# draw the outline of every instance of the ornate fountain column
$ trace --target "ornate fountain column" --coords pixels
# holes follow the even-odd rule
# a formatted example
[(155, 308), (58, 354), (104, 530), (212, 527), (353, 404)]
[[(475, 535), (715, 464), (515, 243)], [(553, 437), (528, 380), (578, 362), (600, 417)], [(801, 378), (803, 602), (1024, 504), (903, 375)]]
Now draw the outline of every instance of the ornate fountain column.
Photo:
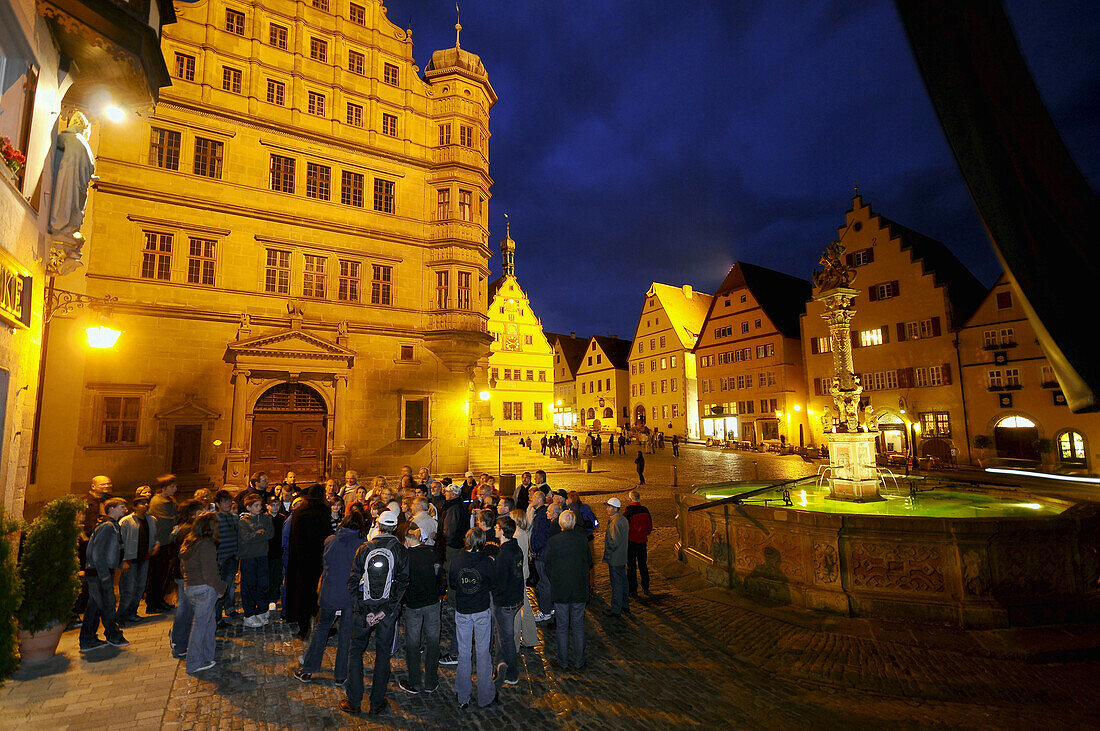
[(823, 269), (813, 272), (814, 284), (819, 289), (814, 299), (824, 303), (825, 311), (822, 316), (828, 322), (834, 371), (830, 389), (839, 423), (834, 433), (826, 433), (831, 464), (830, 477), (830, 499), (864, 502), (883, 500), (879, 492), (879, 480), (875, 457), (876, 434), (859, 424), (859, 406), (862, 387), (854, 371), (851, 341), (851, 324), (855, 311), (852, 305), (860, 290), (850, 287), (857, 273), (843, 262), (844, 247), (838, 242), (832, 242), (819, 261)]

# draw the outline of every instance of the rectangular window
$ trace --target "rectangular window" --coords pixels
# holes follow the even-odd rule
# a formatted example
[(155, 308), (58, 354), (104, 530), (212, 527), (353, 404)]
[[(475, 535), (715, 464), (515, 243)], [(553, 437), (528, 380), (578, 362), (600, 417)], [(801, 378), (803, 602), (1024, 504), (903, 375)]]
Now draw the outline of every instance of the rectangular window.
[(678, 418), (678, 405), (676, 404), (672, 404), (671, 409), (671, 415), (673, 419)]
[(215, 285), (215, 241), (193, 238), (189, 239), (189, 250), (187, 279), (189, 283), (211, 286)]
[(223, 90), (239, 95), (242, 91), (242, 86), (243, 74), (241, 70), (235, 68), (223, 66)]
[(661, 382), (661, 393), (667, 393), (667, 379), (662, 379)]
[(271, 79), (267, 79), (267, 102), (273, 104), (280, 106), (285, 106), (285, 83)]
[(525, 345), (533, 345), (533, 336), (531, 335), (526, 335), (525, 338)]
[(312, 4), (313, 8), (323, 11), (329, 11), (329, 0), (312, 0)]
[(152, 128), (151, 133), (150, 154), (149, 161), (151, 165), (172, 170), (178, 170), (181, 150), (181, 133), (177, 131)]
[(742, 334), (745, 334), (749, 332), (749, 324), (746, 320), (746, 322), (743, 322), (741, 326), (742, 330)]
[(225, 18), (225, 30), (236, 35), (243, 36), (245, 32), (245, 17), (244, 13), (227, 8)]
[(883, 344), (882, 331), (880, 327), (872, 330), (859, 331), (859, 342), (861, 347), (866, 347)]
[(860, 266), (868, 264), (873, 260), (873, 253), (871, 249), (866, 249), (852, 253), (852, 266)]
[(436, 298), (436, 308), (441, 309), (447, 309), (449, 297), (449, 271), (437, 271)]
[(1044, 365), (1040, 367), (1041, 385), (1045, 387), (1048, 386), (1057, 385), (1057, 380), (1052, 366), (1048, 365)]
[(914, 370), (914, 379), (916, 387), (925, 387), (929, 385), (928, 367), (916, 367)]
[(396, 115), (384, 113), (382, 115), (382, 134), (393, 137), (398, 136), (398, 120)]
[(459, 271), (457, 285), (457, 307), (460, 309), (470, 309), (470, 288), (471, 276), (470, 272)]
[(948, 412), (927, 412), (920, 415), (921, 429), (922, 434), (925, 438), (940, 437), (951, 437), (949, 414)]
[(352, 73), (359, 75), (365, 75), (365, 57), (363, 53), (349, 49), (348, 56), (348, 70)]
[(326, 281), (325, 272), (327, 259), (322, 256), (306, 254), (303, 278), (303, 297), (324, 298), (326, 293)]
[(543, 418), (543, 405), (540, 401), (533, 404), (534, 412), (534, 419), (540, 422)]
[(188, 81), (195, 81), (196, 60), (194, 56), (176, 52), (175, 55), (175, 76), (180, 79)]
[(194, 174), (217, 179), (222, 178), (223, 142), (197, 137), (195, 141), (194, 162)]
[(532, 369), (528, 369), (527, 371), (526, 369), (526, 380), (529, 381), (534, 381), (534, 372)]
[(1016, 345), (1014, 330), (1011, 326), (1005, 328), (1001, 328), (999, 332), (999, 338), (1002, 346), (1010, 347)]
[(1019, 369), (1017, 368), (1009, 368), (1004, 370), (1005, 376), (1005, 384), (1006, 388), (1019, 388), (1021, 385)]
[(472, 221), (472, 192), (467, 190), (459, 190), (459, 216), (462, 221), (468, 222)]
[(372, 265), (372, 277), (371, 304), (392, 305), (392, 266)]
[(667, 359), (666, 357), (662, 357), (661, 359), (660, 357), (660, 366), (662, 370), (668, 369), (667, 368)]
[(310, 37), (310, 57), (314, 60), (323, 63), (327, 63), (327, 52), (328, 46), (327, 41), (314, 37)]
[(933, 321), (931, 318), (913, 322), (905, 323), (906, 340), (910, 340), (934, 337), (934, 330)]
[(466, 125), (460, 125), (460, 146), (470, 147), (474, 147), (473, 136), (473, 127)]
[(293, 158), (272, 154), (270, 165), (270, 189), (274, 191), (290, 193), (294, 193), (295, 161)]
[(146, 231), (144, 235), (144, 244), (141, 274), (142, 278), (169, 281), (171, 269), (171, 258), (173, 239), (172, 234)]
[(356, 104), (348, 103), (347, 108), (346, 121), (348, 125), (361, 128), (363, 125), (363, 106)]
[(437, 220), (445, 220), (450, 217), (449, 205), (450, 197), (450, 189), (439, 189), (437, 192)]
[(343, 204), (358, 207), (364, 207), (364, 191), (365, 179), (363, 174), (346, 171), (342, 171), (341, 201)]
[(365, 26), (365, 7), (351, 2), (349, 9), (349, 20), (353, 23), (361, 26)]
[(443, 124), (438, 126), (439, 134), (439, 145), (442, 146), (451, 144), (451, 126), (448, 124)]
[(983, 332), (983, 348), (987, 349), (991, 349), (995, 348), (999, 345), (998, 334), (997, 330), (987, 330)]
[(997, 309), (1007, 309), (1012, 307), (1012, 297), (1010, 291), (1002, 291), (997, 293), (996, 298), (996, 303)]
[(307, 112), (312, 115), (321, 116), (325, 116), (325, 95), (317, 92), (309, 91), (307, 98)]
[(323, 200), (330, 200), (331, 196), (331, 167), (311, 162), (307, 162), (306, 173), (307, 173), (305, 191), (307, 197)]
[[(400, 352), (399, 357), (401, 361), (410, 361), (414, 360), (414, 347), (410, 345), (402, 345), (400, 348)], [(494, 370), (494, 378), (495, 376), (495, 368)]]
[(396, 65), (388, 63), (384, 63), (383, 68), (383, 82), (392, 86), (399, 86), (399, 69)]
[(137, 444), (141, 401), (140, 397), (107, 396), (103, 398), (102, 444)]
[(408, 399), (404, 401), (402, 433), (404, 439), (428, 439), (428, 410), (429, 406), (428, 397), (416, 399)]
[(355, 302), (360, 302), (360, 288), (361, 284), (360, 273), (360, 263), (356, 261), (344, 260), (339, 260), (339, 267), (338, 292), (338, 299), (342, 301)]
[(992, 390), (1002, 390), (1004, 384), (1001, 370), (991, 370), (987, 372), (988, 389)]
[(678, 379), (671, 379), (670, 382), (670, 389), (673, 393), (677, 391), (677, 387)]
[(659, 340), (659, 344), (661, 348), (667, 347), (666, 346), (666, 336), (660, 336)]
[(265, 291), (270, 293), (289, 294), (290, 263), (290, 251), (267, 249), (266, 254), (265, 283)]
[(269, 44), (274, 47), (284, 50), (288, 49), (288, 31), (287, 27), (273, 23), (272, 22), (269, 26)]
[(645, 372), (645, 363), (646, 362), (642, 361), (638, 363), (638, 373), (640, 374), (644, 374)]
[(374, 210), (387, 213), (393, 213), (395, 204), (395, 182), (376, 178), (374, 180)]

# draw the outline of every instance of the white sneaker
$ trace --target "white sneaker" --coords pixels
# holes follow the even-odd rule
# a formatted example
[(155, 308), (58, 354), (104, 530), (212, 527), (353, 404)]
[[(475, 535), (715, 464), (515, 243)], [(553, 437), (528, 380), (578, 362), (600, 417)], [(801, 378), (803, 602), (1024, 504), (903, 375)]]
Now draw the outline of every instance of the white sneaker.
[(243, 623), (244, 627), (254, 628), (262, 626), (258, 621), (257, 617), (253, 616), (248, 616), (244, 618)]
[(255, 627), (262, 627), (266, 626), (269, 622), (268, 616), (267, 612), (255, 616), (256, 622)]

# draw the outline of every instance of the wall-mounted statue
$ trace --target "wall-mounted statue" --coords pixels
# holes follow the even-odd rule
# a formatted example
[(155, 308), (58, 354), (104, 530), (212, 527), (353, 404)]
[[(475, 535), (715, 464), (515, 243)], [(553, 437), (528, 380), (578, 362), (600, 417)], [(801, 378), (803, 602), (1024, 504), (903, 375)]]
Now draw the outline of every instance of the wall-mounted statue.
[(51, 251), (51, 262), (57, 274), (66, 274), (81, 265), (81, 250), (85, 240), (80, 232), (83, 223), (90, 183), (99, 179), (94, 175), (95, 159), (88, 142), (90, 127), (88, 120), (80, 111), (72, 113), (67, 128), (59, 133), (55, 149), (54, 184), (49, 223), (49, 232), (53, 237), (53, 247), (57, 252)]

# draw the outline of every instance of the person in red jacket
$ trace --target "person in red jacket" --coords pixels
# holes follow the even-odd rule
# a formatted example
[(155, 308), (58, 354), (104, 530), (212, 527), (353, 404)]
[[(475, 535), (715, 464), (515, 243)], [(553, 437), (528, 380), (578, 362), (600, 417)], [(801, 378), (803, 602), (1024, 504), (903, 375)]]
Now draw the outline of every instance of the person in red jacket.
[(638, 584), (638, 572), (641, 576), (641, 588), (645, 595), (650, 595), (650, 587), (647, 560), (647, 539), (653, 529), (651, 515), (648, 509), (640, 504), (640, 493), (635, 490), (629, 493), (630, 502), (623, 511), (623, 515), (627, 518), (629, 527), (627, 561), (628, 559), (628, 587), (631, 596), (637, 596)]

